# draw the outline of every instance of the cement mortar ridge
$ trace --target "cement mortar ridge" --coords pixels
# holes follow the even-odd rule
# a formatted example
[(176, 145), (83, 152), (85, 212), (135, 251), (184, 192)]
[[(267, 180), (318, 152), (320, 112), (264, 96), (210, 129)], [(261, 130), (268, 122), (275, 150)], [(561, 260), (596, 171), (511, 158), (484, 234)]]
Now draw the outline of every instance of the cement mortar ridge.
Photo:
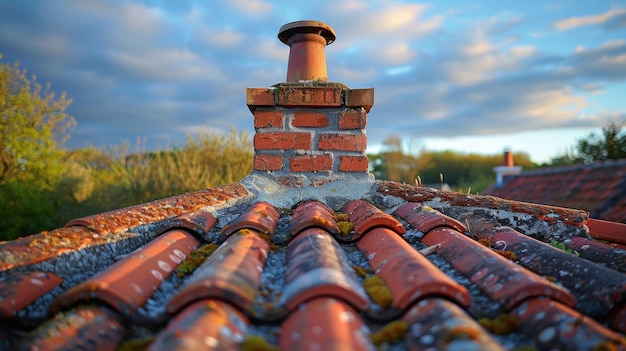
[(256, 173), (252, 173), (240, 182), (249, 191), (255, 195), (257, 201), (265, 201), (276, 207), (287, 208), (291, 208), (298, 203), (307, 200), (315, 199), (325, 203), (332, 209), (336, 211), (341, 209), (345, 203), (351, 200), (368, 198), (371, 197), (371, 191), (375, 184), (374, 176), (370, 174), (363, 174), (363, 177), (348, 177), (341, 179), (334, 180), (319, 186), (294, 187), (281, 184), (270, 177)]

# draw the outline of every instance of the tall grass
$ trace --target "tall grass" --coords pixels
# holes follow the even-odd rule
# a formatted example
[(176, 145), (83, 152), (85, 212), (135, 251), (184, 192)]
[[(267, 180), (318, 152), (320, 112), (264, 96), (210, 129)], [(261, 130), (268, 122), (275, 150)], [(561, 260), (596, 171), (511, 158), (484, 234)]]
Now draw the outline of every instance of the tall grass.
[[(0, 240), (7, 240), (44, 230), (48, 230), (63, 226), (70, 219), (175, 195), (237, 182), (249, 174), (252, 169), (253, 152), (249, 133), (232, 130), (228, 132), (211, 131), (195, 136), (188, 136), (185, 145), (165, 148), (155, 151), (145, 151), (140, 142), (132, 149), (129, 143), (113, 146), (105, 150), (91, 147), (67, 152), (64, 162), (65, 172), (52, 191), (39, 191), (26, 184), (15, 184), (11, 194), (12, 204), (0, 205), (2, 212), (10, 215), (0, 219)], [(0, 194), (0, 198), (8, 194)]]

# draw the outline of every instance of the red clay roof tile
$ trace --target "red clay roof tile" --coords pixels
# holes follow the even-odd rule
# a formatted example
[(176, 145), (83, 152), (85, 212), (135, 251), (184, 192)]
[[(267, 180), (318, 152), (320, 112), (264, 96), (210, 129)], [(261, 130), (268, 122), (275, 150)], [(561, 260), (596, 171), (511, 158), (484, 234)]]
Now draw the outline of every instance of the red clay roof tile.
[(626, 273), (626, 250), (618, 248), (616, 246), (596, 241), (596, 240), (579, 237), (574, 237), (567, 240), (564, 243), (566, 247), (577, 252), (581, 257), (593, 262), (600, 264), (608, 268), (624, 273)]
[[(490, 239), (495, 246), (513, 252), (517, 257), (521, 265), (539, 274), (549, 277), (570, 290), (578, 299), (577, 309), (595, 318), (605, 318), (615, 307), (626, 303), (626, 275), (614, 271), (586, 260), (577, 258), (575, 254), (567, 252), (524, 235), (511, 229), (505, 229), (491, 234)], [(572, 306), (566, 301), (561, 300), (566, 304)], [(590, 283), (593, 289), (589, 289)]]
[(530, 271), (514, 263), (477, 242), (458, 232), (447, 228), (439, 228), (431, 231), (423, 238), (422, 242), (427, 245), (441, 244), (437, 251), (442, 257), (467, 277), (492, 299), (503, 303), (507, 309), (511, 309), (522, 301), (534, 296), (543, 296), (552, 298), (571, 306), (576, 303), (576, 298), (566, 290), (544, 279)]
[(0, 243), (0, 271), (9, 270), (14, 268), (33, 265), (73, 252), (80, 251), (86, 248), (99, 246), (104, 247), (113, 242), (132, 238), (137, 236), (137, 234), (131, 233), (122, 233), (115, 235), (102, 236), (84, 227), (72, 227), (70, 228), (62, 228), (51, 231), (20, 238), (13, 241)]
[[(370, 202), (360, 201), (352, 203), (395, 227), (399, 222), (376, 206), (388, 209), (422, 232), (409, 231), (401, 235), (378, 222), (362, 230), (362, 236), (353, 231), (346, 237), (328, 233), (335, 227), (324, 224), (347, 215), (334, 212), (322, 202), (309, 201), (297, 206), (292, 216), (288, 210), (266, 216), (275, 209), (262, 203), (252, 204), (238, 220), (229, 222), (226, 231), (236, 225), (246, 224), (230, 236), (206, 235), (216, 218), (204, 208), (185, 212), (180, 216), (145, 224), (154, 228), (140, 234), (124, 233), (101, 235), (86, 227), (71, 227), (0, 245), (0, 278), (18, 271), (48, 271), (62, 277), (70, 289), (76, 283), (61, 273), (55, 264), (96, 255), (109, 266), (101, 273), (117, 272), (120, 278), (133, 283), (153, 271), (129, 277), (117, 265), (142, 251), (132, 252), (123, 260), (111, 265), (110, 249), (121, 241), (134, 240), (127, 252), (138, 246), (145, 250), (166, 236), (153, 237), (155, 228), (183, 227), (213, 244), (224, 243), (189, 276), (172, 276), (155, 291), (139, 312), (141, 318), (135, 318), (122, 310), (124, 318), (99, 306), (99, 326), (113, 333), (114, 339), (107, 347), (114, 350), (121, 342), (120, 330), (130, 337), (147, 333), (156, 337), (152, 347), (158, 349), (194, 345), (218, 349), (222, 346), (240, 347), (254, 336), (284, 347), (321, 344), (348, 345), (351, 349), (371, 346), (369, 338), (399, 349), (415, 349), (480, 343), (484, 350), (534, 345), (540, 334), (547, 339), (549, 331), (535, 329), (525, 316), (519, 318), (520, 328), (509, 336), (502, 336), (478, 326), (477, 319), (484, 317), (495, 318), (505, 304), (516, 317), (535, 299), (548, 309), (555, 304), (559, 306), (553, 315), (566, 321), (548, 319), (543, 326), (569, 336), (568, 318), (584, 315), (580, 333), (597, 342), (607, 335), (610, 343), (616, 332), (624, 332), (624, 302), (617, 277), (622, 250), (595, 240), (574, 236), (584, 235), (586, 218), (580, 212), (495, 199), (440, 192), (396, 184), (380, 186)], [(530, 245), (536, 256), (552, 257), (563, 265), (589, 267), (584, 258), (606, 265), (609, 290), (602, 287), (605, 277), (589, 277), (574, 294), (578, 301), (564, 289), (551, 283), (541, 267), (523, 268), (526, 252), (518, 252), (512, 239), (519, 237), (520, 245)], [(10, 342), (32, 342), (36, 345), (55, 345), (62, 342), (46, 333), (52, 327), (30, 319), (0, 341), (0, 350), (13, 346)], [(30, 314), (30, 310), (45, 311), (53, 301), (56, 308), (72, 306), (82, 298), (67, 301), (67, 296), (87, 285), (88, 281), (59, 296), (60, 286), (20, 311), (19, 315), (39, 319), (43, 314)], [(531, 230), (533, 236), (548, 240), (555, 238), (580, 253), (580, 257), (552, 248), (535, 250), (533, 239), (520, 233), (495, 240), (497, 235), (509, 231), (505, 224)], [(390, 308), (381, 308), (369, 298), (364, 285), (370, 290), (369, 278), (377, 274), (391, 293)], [(86, 322), (68, 342), (74, 345), (90, 345), (96, 326)], [(77, 307), (52, 319), (55, 330), (69, 323), (67, 318), (85, 307)], [(333, 331), (322, 330), (328, 338), (312, 341), (319, 321)], [(433, 195), (426, 203), (407, 203), (404, 198), (417, 198), (421, 193)], [(427, 257), (419, 253), (425, 245), (440, 244), (435, 253)], [(165, 306), (170, 317), (147, 311), (155, 305)], [(545, 344), (569, 347), (576, 345), (562, 338)], [(28, 339), (21, 336), (20, 330), (27, 330), (41, 324)], [(171, 252), (168, 258), (178, 265), (183, 258)], [(121, 306), (130, 296), (111, 297)], [(402, 197), (390, 197), (385, 188), (401, 193)], [(31, 257), (40, 251), (49, 256), (42, 260)], [(613, 300), (613, 305), (597, 303), (595, 297), (604, 301)], [(499, 254), (494, 251), (506, 243), (508, 247)], [(269, 234), (261, 234), (247, 227), (255, 227)], [(593, 316), (608, 327), (591, 321)], [(481, 203), (491, 204), (495, 208), (481, 207)], [(408, 311), (401, 320), (396, 320), (403, 311)], [(226, 203), (239, 206), (241, 200)], [(460, 205), (465, 201), (478, 207)], [(504, 253), (516, 261), (504, 259)], [(336, 324), (347, 318), (346, 325)]]
[(270, 204), (266, 202), (257, 202), (252, 205), (236, 219), (228, 225), (223, 228), (222, 232), (226, 237), (236, 232), (241, 229), (249, 229), (257, 231), (261, 233), (268, 234), (273, 233), (274, 230), (278, 222), (279, 216), (274, 207)]
[(392, 307), (403, 310), (427, 296), (438, 296), (447, 298), (466, 308), (471, 302), (471, 298), (465, 288), (448, 277), (425, 257), (414, 249), (401, 237), (390, 229), (379, 227), (371, 230), (356, 244), (368, 259), (375, 273), (380, 275), (387, 284), (393, 295)]
[(290, 311), (305, 301), (322, 296), (331, 296), (343, 300), (361, 312), (368, 307), (369, 301), (353, 270), (348, 263), (342, 249), (329, 233), (319, 228), (310, 228), (303, 231), (289, 243), (287, 255), (288, 266), (286, 273), (286, 284), (279, 305), (285, 305)]
[(315, 201), (309, 201), (299, 205), (294, 211), (288, 229), (291, 235), (296, 235), (306, 228), (315, 227), (320, 228), (334, 235), (341, 233), (334, 217), (334, 215), (331, 209), (326, 205), (319, 201), (313, 200)]
[(194, 301), (213, 298), (226, 301), (237, 307), (243, 311), (251, 307), (258, 289), (261, 274), (268, 254), (269, 246), (267, 242), (259, 237), (256, 232), (246, 229), (242, 229), (229, 237), (192, 275), (189, 280), (182, 288), (170, 301), (167, 306), (167, 311), (172, 314), (176, 313), (186, 306)]
[(14, 317), (21, 310), (49, 292), (61, 284), (64, 280), (53, 273), (42, 272), (36, 270), (34, 271), (24, 271), (12, 272), (6, 275), (0, 277), (0, 319)]
[(626, 343), (622, 336), (606, 328), (599, 323), (564, 305), (549, 299), (533, 298), (524, 302), (515, 308), (511, 313), (520, 320), (520, 329), (535, 341), (541, 349), (552, 350), (575, 350), (622, 349), (626, 348)]
[(325, 350), (372, 350), (373, 346), (368, 338), (368, 329), (358, 313), (351, 307), (343, 301), (335, 298), (325, 297), (318, 297), (304, 303), (287, 318), (281, 325), (281, 333), (279, 346), (281, 350), (308, 350), (312, 351)]
[(249, 322), (246, 316), (237, 309), (225, 302), (218, 300), (208, 299), (194, 302), (175, 316), (165, 329), (154, 341), (148, 349), (149, 351), (190, 350), (223, 350), (238, 349), (246, 335)]
[(148, 299), (161, 284), (199, 243), (190, 233), (180, 230), (172, 230), (165, 233), (145, 246), (119, 261), (101, 273), (67, 291), (57, 298), (53, 306), (53, 310), (57, 311), (63, 308), (68, 308), (80, 301), (86, 301), (97, 300), (105, 303), (131, 320), (134, 314)]
[(132, 228), (170, 218), (211, 206), (220, 206), (237, 201), (244, 200), (252, 195), (240, 184), (233, 184), (207, 190), (203, 190), (171, 197), (147, 203), (72, 220), (67, 223), (65, 227), (78, 226), (84, 226), (99, 234), (123, 232)]
[(586, 224), (592, 237), (598, 239), (621, 244), (626, 244), (626, 224), (620, 223), (611, 222), (602, 220), (590, 218)]
[(44, 324), (34, 331), (30, 337), (24, 340), (15, 348), (19, 350), (84, 350), (107, 351), (116, 350), (121, 341), (125, 331), (119, 319), (105, 308), (84, 306), (67, 312), (57, 314), (49, 323)]
[(406, 203), (395, 210), (394, 214), (395, 214), (403, 219), (412, 226), (424, 233), (426, 233), (433, 229), (440, 227), (448, 227), (456, 230), (460, 232), (464, 232), (468, 230), (462, 223), (431, 208), (417, 203)]
[(588, 218), (588, 214), (586, 211), (538, 204), (527, 203), (516, 201), (507, 200), (491, 196), (470, 195), (461, 193), (444, 191), (423, 187), (414, 186), (387, 181), (378, 181), (377, 192), (383, 195), (389, 195), (404, 199), (409, 202), (428, 203), (433, 201), (432, 208), (437, 204), (444, 204), (447, 206), (472, 207), (508, 211), (527, 214), (531, 215), (546, 221), (559, 221), (567, 225), (578, 227), (582, 227), (584, 223)]
[(353, 200), (346, 203), (343, 208), (343, 211), (348, 214), (351, 222), (354, 223), (354, 230), (358, 235), (362, 235), (371, 229), (377, 227), (386, 227), (394, 231), (399, 234), (404, 234), (406, 231), (401, 223), (393, 217), (377, 208), (372, 204), (362, 200)]
[(164, 232), (175, 228), (188, 230), (201, 235), (208, 233), (209, 231), (217, 221), (217, 218), (211, 213), (201, 210), (191, 212), (175, 217), (169, 221), (157, 231), (158, 235)]
[(504, 350), (474, 319), (458, 306), (447, 300), (434, 297), (429, 297), (421, 301), (406, 312), (402, 319), (410, 324), (409, 331), (404, 338), (408, 350), (450, 350), (454, 349), (465, 350)]

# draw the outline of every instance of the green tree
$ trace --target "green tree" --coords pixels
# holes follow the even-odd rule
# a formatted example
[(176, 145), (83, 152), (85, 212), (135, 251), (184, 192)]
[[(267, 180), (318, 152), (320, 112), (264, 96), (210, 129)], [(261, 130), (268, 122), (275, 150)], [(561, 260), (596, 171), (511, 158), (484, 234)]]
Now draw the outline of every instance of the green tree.
[(63, 161), (64, 151), (60, 146), (69, 137), (68, 130), (75, 125), (74, 119), (64, 111), (71, 102), (64, 92), (58, 98), (50, 89), (49, 84), (44, 87), (37, 83), (35, 75), (28, 77), (26, 69), (20, 69), (18, 62), (12, 65), (0, 62), (0, 211), (3, 215), (0, 221), (0, 238), (10, 238), (40, 229), (35, 227), (31, 219), (36, 217), (51, 225), (55, 222), (55, 209), (59, 202), (54, 195), (57, 185), (63, 174)]
[(595, 161), (626, 158), (626, 133), (623, 133), (622, 128), (624, 123), (619, 124), (611, 120), (606, 126), (602, 128), (602, 135), (600, 136), (592, 132), (588, 137), (578, 141), (578, 151), (580, 155), (585, 161), (587, 163)]
[(552, 166), (590, 163), (597, 161), (626, 158), (626, 134), (623, 129), (624, 122), (620, 123), (610, 121), (606, 126), (602, 128), (602, 134), (591, 133), (585, 138), (579, 139), (576, 145), (569, 148), (562, 154), (551, 159), (550, 164)]

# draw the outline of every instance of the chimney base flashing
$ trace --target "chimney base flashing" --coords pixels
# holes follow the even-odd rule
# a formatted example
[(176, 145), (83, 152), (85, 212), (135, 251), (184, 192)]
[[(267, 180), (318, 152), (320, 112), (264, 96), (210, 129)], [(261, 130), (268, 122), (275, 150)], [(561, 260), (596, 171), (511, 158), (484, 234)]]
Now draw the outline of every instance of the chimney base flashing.
[(290, 174), (280, 171), (261, 171), (255, 170), (247, 177), (263, 178), (285, 187), (292, 188), (304, 188), (311, 187), (316, 188), (331, 183), (339, 181), (365, 181), (374, 183), (375, 179), (373, 175), (367, 172), (340, 172), (336, 173), (331, 171), (307, 172), (302, 172)]
[(332, 209), (341, 209), (345, 202), (357, 198), (369, 198), (375, 182), (374, 176), (367, 173), (361, 173), (347, 177), (341, 177), (334, 174), (330, 176), (322, 176), (314, 174), (309, 178), (303, 175), (298, 176), (302, 182), (308, 182), (310, 186), (294, 186), (281, 182), (287, 180), (287, 183), (293, 183), (292, 179), (282, 179), (263, 172), (254, 172), (245, 178), (241, 182), (255, 197), (257, 201), (266, 201), (277, 207), (292, 208), (295, 204), (308, 199), (317, 199), (329, 205), (333, 204)]

